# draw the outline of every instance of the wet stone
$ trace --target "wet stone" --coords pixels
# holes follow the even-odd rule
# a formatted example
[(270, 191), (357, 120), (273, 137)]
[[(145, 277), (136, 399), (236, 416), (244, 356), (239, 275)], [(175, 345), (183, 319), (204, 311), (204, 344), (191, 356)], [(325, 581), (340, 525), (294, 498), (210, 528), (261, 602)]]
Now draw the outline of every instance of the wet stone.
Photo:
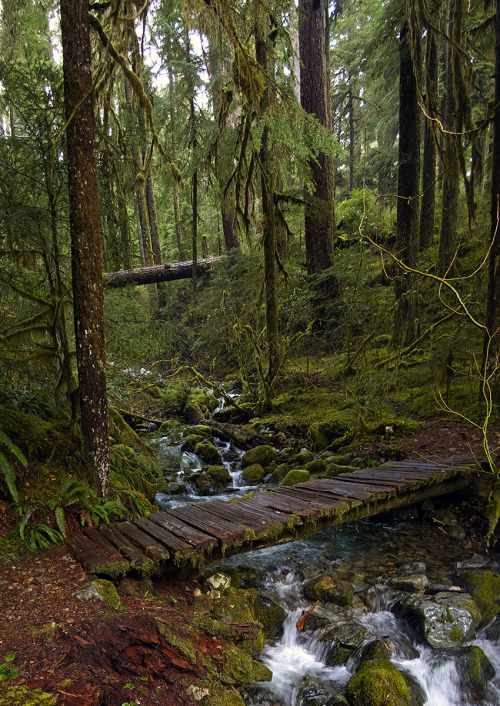
[(321, 635), (321, 641), (332, 641), (343, 647), (353, 650), (370, 636), (370, 631), (365, 626), (355, 623), (345, 623), (345, 624), (338, 626), (329, 629)]

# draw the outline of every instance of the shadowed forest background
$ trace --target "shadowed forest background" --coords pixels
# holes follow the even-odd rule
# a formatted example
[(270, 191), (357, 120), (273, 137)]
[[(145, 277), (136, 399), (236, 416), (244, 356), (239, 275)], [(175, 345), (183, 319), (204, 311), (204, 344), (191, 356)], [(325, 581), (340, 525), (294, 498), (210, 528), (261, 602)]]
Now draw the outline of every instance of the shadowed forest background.
[[(33, 548), (46, 546), (86, 519), (96, 522), (150, 511), (160, 471), (150, 449), (129, 426), (144, 431), (149, 423), (201, 422), (211, 417), (206, 397), (193, 400), (192, 389), (238, 390), (238, 402), (218, 414), (220, 423), (251, 424), (343, 453), (376, 446), (387, 459), (403, 457), (397, 441), (417, 430), (421, 419), (456, 418), (477, 435), (489, 464), (484, 533), (491, 539), (500, 513), (500, 492), (495, 453), (498, 400), (499, 185), (500, 9), (496, 3), (447, 0), (282, 3), (154, 0), (77, 3), (61, 1), (62, 16), (72, 4), (83, 6), (86, 22), (66, 22), (61, 42), (58, 2), (3, 0), (0, 41), (0, 521)], [(220, 258), (198, 276), (113, 289), (102, 273), (208, 258)], [(62, 61), (62, 53), (79, 35), (89, 38), (89, 63)], [(79, 69), (90, 82), (71, 105), (69, 87)], [(99, 256), (87, 254), (88, 232), (74, 214), (91, 222)], [(89, 330), (104, 331), (104, 343), (76, 345)], [(85, 152), (73, 152), (90, 122), (95, 133)], [(96, 194), (83, 172), (87, 158), (97, 166)], [(81, 291), (104, 292), (104, 314)], [(78, 207), (67, 168), (82, 190)], [(370, 465), (369, 454), (357, 453), (358, 464)]]

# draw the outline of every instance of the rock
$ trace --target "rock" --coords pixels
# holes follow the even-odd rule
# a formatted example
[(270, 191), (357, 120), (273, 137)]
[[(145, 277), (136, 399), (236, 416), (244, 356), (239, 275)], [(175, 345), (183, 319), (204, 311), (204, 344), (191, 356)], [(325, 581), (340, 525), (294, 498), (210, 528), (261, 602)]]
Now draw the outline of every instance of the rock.
[(410, 706), (411, 695), (403, 675), (399, 671), (388, 659), (374, 659), (361, 662), (359, 668), (349, 681), (346, 688), (346, 696), (350, 706)]
[(224, 466), (214, 465), (210, 465), (206, 471), (206, 473), (215, 484), (220, 487), (224, 487), (231, 481), (231, 476), (228, 470)]
[(242, 466), (247, 467), (253, 464), (259, 464), (264, 467), (271, 463), (274, 459), (275, 453), (274, 449), (270, 446), (266, 445), (259, 445), (245, 452), (242, 458)]
[(248, 485), (256, 485), (263, 482), (264, 478), (266, 474), (265, 470), (262, 465), (257, 463), (254, 463), (244, 468), (242, 475), (244, 482)]
[(314, 460), (314, 455), (311, 451), (303, 450), (297, 454), (296, 454), (293, 460), (295, 466), (305, 466), (305, 464), (310, 462)]
[(334, 477), (342, 473), (351, 473), (359, 469), (355, 467), (351, 466), (341, 465), (333, 463), (328, 463), (326, 467), (325, 474), (328, 477)]
[(440, 523), (447, 525), (453, 525), (457, 524), (457, 519), (455, 514), (450, 510), (446, 508), (442, 508), (434, 511), (433, 510), (432, 517)]
[(469, 570), (460, 574), (459, 581), (460, 585), (473, 597), (481, 613), (482, 622), (487, 623), (500, 612), (500, 606), (498, 602), (500, 595), (500, 575), (494, 572), (487, 570)]
[(473, 554), (473, 556), (461, 562), (457, 562), (457, 569), (462, 570), (477, 569), (486, 567), (490, 562), (490, 558), (477, 554)]
[(220, 465), (221, 461), (219, 453), (216, 447), (212, 443), (204, 441), (196, 444), (194, 449), (194, 453), (202, 459), (202, 461), (210, 465)]
[(370, 636), (369, 630), (364, 626), (357, 623), (344, 623), (344, 624), (330, 628), (321, 635), (321, 641), (331, 641), (342, 647), (350, 649), (351, 651), (355, 649)]
[(382, 639), (375, 639), (364, 645), (359, 656), (359, 663), (371, 660), (390, 660), (390, 655), (393, 650), (389, 642)]
[(211, 412), (217, 408), (218, 404), (218, 400), (216, 396), (205, 388), (197, 388), (192, 390), (191, 390), (187, 398), (186, 405), (198, 405), (202, 408), (205, 407)]
[(253, 606), (255, 618), (261, 623), (263, 627), (264, 637), (269, 640), (279, 639), (283, 634), (283, 625), (286, 618), (286, 611), (280, 604), (264, 594), (258, 593)]
[(324, 661), (327, 666), (332, 667), (342, 666), (342, 665), (346, 664), (353, 653), (352, 649), (343, 647), (339, 645), (334, 645), (330, 648), (329, 648), (324, 658)]
[(97, 579), (86, 584), (75, 591), (72, 595), (76, 599), (85, 601), (90, 600), (97, 600), (114, 609), (120, 611), (125, 610), (119, 598), (115, 585), (110, 581), (103, 579)]
[(413, 564), (403, 565), (397, 570), (396, 575), (391, 578), (390, 583), (391, 586), (396, 589), (411, 592), (423, 591), (429, 583), (425, 573), (426, 568), (424, 562), (418, 562)]
[(293, 486), (301, 482), (306, 482), (310, 480), (310, 474), (308, 470), (302, 469), (296, 469), (288, 472), (281, 482), (278, 484), (281, 486)]
[(304, 583), (303, 590), (306, 597), (313, 601), (319, 600), (324, 603), (335, 603), (336, 605), (345, 606), (350, 605), (353, 599), (353, 591), (352, 584), (341, 579), (326, 575), (311, 578)]
[(240, 576), (241, 586), (246, 589), (252, 588), (256, 588), (263, 583), (266, 575), (266, 571), (255, 567), (240, 564), (238, 568), (238, 572)]
[(185, 451), (193, 452), (195, 448), (198, 443), (202, 443), (204, 441), (204, 437), (198, 434), (190, 434), (185, 437), (181, 446), (182, 450)]
[(222, 592), (228, 589), (231, 584), (231, 576), (222, 572), (218, 572), (208, 577), (206, 580), (207, 585), (209, 586), (211, 590), (222, 591)]
[(285, 463), (281, 463), (275, 468), (272, 474), (271, 482), (275, 483), (279, 483), (286, 475), (290, 469), (289, 464)]
[(309, 471), (310, 474), (318, 473), (316, 474), (324, 473), (326, 467), (323, 459), (315, 459), (305, 464), (305, 469)]
[(312, 447), (316, 450), (320, 450), (326, 448), (330, 443), (328, 438), (326, 434), (321, 429), (319, 425), (315, 424), (310, 426), (308, 433), (312, 443)]
[(333, 689), (332, 685), (311, 674), (306, 674), (300, 681), (297, 687), (297, 694), (298, 702), (303, 706), (330, 706), (332, 702), (331, 699), (335, 695)]
[(446, 662), (451, 659), (455, 665), (460, 678), (460, 694), (469, 701), (474, 703), (481, 702), (485, 699), (488, 683), (495, 675), (495, 669), (482, 649), (476, 645), (472, 645), (460, 648), (440, 650), (436, 656), (438, 663)]
[(212, 437), (213, 433), (213, 429), (209, 426), (200, 424), (201, 425), (196, 425), (192, 426), (190, 430), (190, 434), (198, 435), (204, 437)]
[(308, 613), (305, 617), (303, 627), (304, 631), (311, 632), (321, 629), (329, 627), (331, 623), (330, 619), (321, 615), (320, 615), (315, 612), (311, 612), (313, 613)]
[(445, 648), (461, 646), (464, 642), (472, 637), (480, 621), (481, 615), (477, 605), (469, 594), (439, 593), (433, 596), (408, 595), (398, 601), (391, 610), (399, 617), (407, 618), (414, 623), (427, 643), (433, 648)]

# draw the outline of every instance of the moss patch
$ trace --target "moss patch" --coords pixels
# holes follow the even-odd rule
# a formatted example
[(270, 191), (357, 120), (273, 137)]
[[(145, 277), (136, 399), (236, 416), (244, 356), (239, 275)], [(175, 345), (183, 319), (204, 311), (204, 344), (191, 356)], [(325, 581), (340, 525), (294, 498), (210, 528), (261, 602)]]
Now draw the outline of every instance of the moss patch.
[(500, 606), (497, 601), (500, 596), (500, 575), (492, 571), (474, 570), (464, 571), (460, 576), (460, 583), (474, 599), (481, 613), (482, 621), (487, 622), (500, 612)]
[(24, 686), (6, 686), (0, 685), (0, 706), (54, 706), (57, 702), (56, 697), (39, 689), (30, 689)]
[(388, 659), (376, 659), (363, 662), (358, 670), (349, 681), (346, 688), (346, 695), (351, 706), (409, 706), (411, 697), (406, 682), (403, 676)]
[(296, 470), (289, 471), (280, 483), (279, 486), (293, 486), (301, 482), (306, 482), (310, 480), (310, 474), (308, 470), (302, 469), (294, 469)]

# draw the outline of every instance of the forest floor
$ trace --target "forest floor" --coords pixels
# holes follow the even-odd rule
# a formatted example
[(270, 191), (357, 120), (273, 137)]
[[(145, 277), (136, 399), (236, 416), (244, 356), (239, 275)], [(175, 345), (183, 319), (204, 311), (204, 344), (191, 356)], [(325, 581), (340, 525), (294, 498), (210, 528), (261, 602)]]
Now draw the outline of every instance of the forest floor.
[[(105, 704), (121, 706), (125, 704), (160, 704), (174, 706), (200, 703), (187, 693), (190, 684), (198, 684), (205, 674), (205, 666), (193, 664), (179, 647), (186, 638), (195, 642), (197, 647), (217, 668), (224, 669), (222, 657), (225, 645), (224, 639), (210, 637), (192, 627), (196, 590), (204, 588), (197, 580), (176, 578), (158, 579), (145, 590), (139, 581), (135, 596), (119, 594), (125, 610), (117, 611), (100, 602), (78, 600), (73, 595), (76, 590), (95, 578), (84, 571), (62, 545), (43, 552), (16, 557), (0, 557), (0, 673), (2, 658), (12, 653), (16, 656), (11, 665), (19, 670), (17, 678), (8, 679), (3, 683), (41, 689), (57, 697), (54, 703), (68, 705)], [(481, 456), (480, 434), (457, 421), (430, 419), (422, 422), (417, 432), (410, 437), (398, 440), (398, 447), (414, 457), (435, 454), (444, 457), (474, 453)], [(167, 639), (157, 631), (158, 620), (175, 632), (176, 639)], [(469, 538), (465, 544), (468, 551), (485, 551), (479, 542)], [(359, 450), (376, 458), (376, 449), (365, 445)], [(10, 703), (3, 700), (0, 688), (0, 704)], [(493, 442), (500, 445), (500, 435)], [(23, 700), (12, 703), (31, 703)]]

